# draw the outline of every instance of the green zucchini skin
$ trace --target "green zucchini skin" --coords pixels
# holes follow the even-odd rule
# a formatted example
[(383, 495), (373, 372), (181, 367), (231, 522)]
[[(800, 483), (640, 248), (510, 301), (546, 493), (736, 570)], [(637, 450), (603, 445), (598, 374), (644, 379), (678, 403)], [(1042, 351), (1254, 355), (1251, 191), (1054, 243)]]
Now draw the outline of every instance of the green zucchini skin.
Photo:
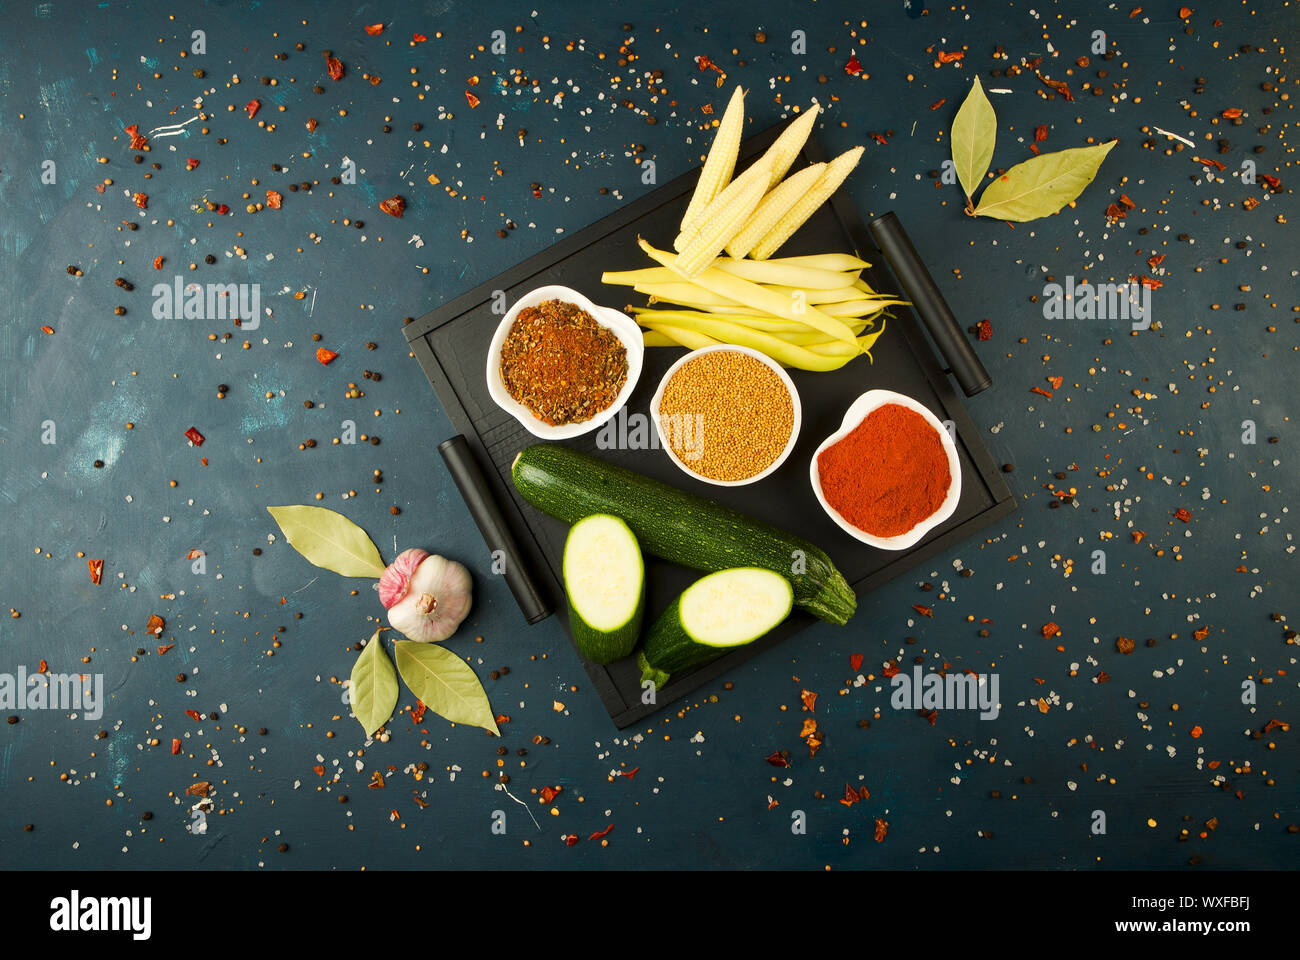
[[(639, 639), (644, 610), (645, 590), (644, 563), (641, 559), (638, 546), (638, 559), (640, 567), (640, 579), (637, 586), (638, 596), (634, 612), (628, 621), (616, 630), (608, 631), (602, 630), (588, 623), (577, 610), (566, 582), (566, 597), (568, 604), (570, 630), (575, 647), (584, 658), (595, 664), (607, 664), (631, 655)], [(575, 523), (566, 542), (566, 553), (576, 527)], [(612, 518), (625, 528), (627, 523), (618, 518)], [(635, 536), (628, 527), (627, 534), (635, 540)]]
[[(554, 444), (535, 444), (524, 449), (512, 465), (512, 480), (520, 495), (547, 514), (571, 524), (592, 513), (610, 513), (625, 520), (637, 538), (644, 552), (706, 573), (742, 566), (762, 567), (784, 576), (792, 583), (795, 605), (825, 621), (845, 625), (857, 608), (855, 593), (824, 551), (808, 541), (711, 501), (565, 446)], [(794, 573), (795, 559), (801, 555), (802, 572)]]
[[(783, 612), (767, 629), (740, 642), (725, 646), (715, 646), (700, 642), (693, 636), (682, 615), (682, 601), (685, 596), (711, 578), (745, 571), (733, 569), (712, 574), (695, 583), (675, 599), (647, 631), (642, 650), (637, 662), (642, 670), (642, 682), (650, 681), (661, 688), (668, 678), (691, 668), (700, 666), (759, 639), (787, 617), (791, 609), (792, 593), (785, 579), (778, 580), (785, 590)], [(763, 576), (770, 576), (770, 572), (763, 569)]]

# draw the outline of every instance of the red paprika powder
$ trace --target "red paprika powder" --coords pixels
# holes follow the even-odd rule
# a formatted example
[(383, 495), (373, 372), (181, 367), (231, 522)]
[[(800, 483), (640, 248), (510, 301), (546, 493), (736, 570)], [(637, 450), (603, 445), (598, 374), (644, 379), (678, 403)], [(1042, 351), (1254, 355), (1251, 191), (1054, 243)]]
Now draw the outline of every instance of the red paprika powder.
[(818, 456), (819, 478), (824, 498), (849, 524), (873, 536), (884, 538), (905, 534), (940, 508), (952, 482), (947, 454), (936, 430), (922, 415), (897, 403), (887, 403), (873, 411), (857, 427)]

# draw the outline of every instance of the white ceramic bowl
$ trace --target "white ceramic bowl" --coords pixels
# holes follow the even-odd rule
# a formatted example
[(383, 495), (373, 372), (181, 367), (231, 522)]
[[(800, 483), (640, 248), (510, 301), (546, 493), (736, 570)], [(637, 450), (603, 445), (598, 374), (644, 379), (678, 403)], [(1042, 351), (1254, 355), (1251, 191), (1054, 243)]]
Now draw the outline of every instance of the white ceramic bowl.
[[(801, 428), (801, 402), (793, 381), (780, 365), (763, 354), (750, 348), (726, 344), (720, 344), (694, 350), (681, 357), (665, 373), (650, 403), (651, 417), (662, 448), (676, 466), (692, 478), (717, 486), (742, 486), (756, 482), (768, 476), (781, 466), (795, 446)], [(761, 362), (777, 375), (789, 393), (792, 405), (793, 422), (790, 437), (782, 452), (767, 468), (751, 477), (739, 480), (726, 481), (708, 478), (694, 471), (679, 458), (669, 443), (660, 422), (659, 409), (666, 386), (677, 371), (685, 364), (706, 354), (720, 351), (728, 351), (743, 354)]]
[[(644, 355), (643, 336), (637, 323), (618, 310), (597, 305), (575, 290), (560, 285), (547, 285), (534, 290), (517, 300), (500, 322), (488, 350), (486, 373), (488, 392), (497, 405), (513, 416), (532, 434), (545, 440), (557, 440), (575, 437), (596, 429), (608, 421), (627, 403), (641, 375)], [(626, 382), (614, 401), (604, 410), (587, 420), (563, 425), (551, 425), (540, 420), (525, 406), (514, 399), (506, 388), (500, 373), (501, 352), (506, 338), (520, 311), (556, 299), (575, 305), (587, 312), (601, 325), (612, 331), (625, 347), (628, 367)]]
[[(910, 397), (889, 390), (877, 389), (863, 394), (847, 409), (839, 429), (825, 440), (813, 454), (810, 465), (811, 484), (818, 501), (826, 512), (844, 531), (858, 540), (880, 549), (889, 550), (903, 550), (914, 546), (932, 529), (949, 518), (955, 511), (961, 493), (961, 471), (955, 445), (949, 433), (929, 409)], [(892, 403), (898, 404), (918, 413), (937, 431), (946, 454), (952, 480), (945, 498), (937, 510), (906, 533), (886, 538), (874, 536), (852, 525), (841, 514), (828, 504), (821, 487), (818, 465), (818, 458), (823, 451), (849, 434), (870, 414), (880, 407)]]

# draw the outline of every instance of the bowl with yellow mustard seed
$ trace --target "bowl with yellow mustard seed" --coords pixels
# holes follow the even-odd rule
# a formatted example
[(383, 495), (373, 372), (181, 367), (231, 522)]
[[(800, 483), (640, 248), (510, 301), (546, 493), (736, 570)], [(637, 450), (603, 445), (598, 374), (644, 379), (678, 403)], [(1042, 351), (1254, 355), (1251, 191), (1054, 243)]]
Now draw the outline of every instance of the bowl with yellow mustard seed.
[(660, 444), (672, 461), (687, 474), (704, 482), (721, 486), (737, 486), (757, 482), (777, 470), (793, 450), (801, 425), (801, 403), (792, 379), (775, 361), (750, 348), (723, 344), (697, 349), (680, 358), (665, 374), (649, 406)]
[(630, 397), (641, 374), (644, 352), (643, 338), (637, 323), (619, 311), (595, 304), (576, 291), (556, 284), (537, 288), (519, 299), (502, 318), (489, 347), (486, 368), (488, 391), (493, 400), (535, 436), (550, 440), (572, 438), (594, 430), (614, 416)]

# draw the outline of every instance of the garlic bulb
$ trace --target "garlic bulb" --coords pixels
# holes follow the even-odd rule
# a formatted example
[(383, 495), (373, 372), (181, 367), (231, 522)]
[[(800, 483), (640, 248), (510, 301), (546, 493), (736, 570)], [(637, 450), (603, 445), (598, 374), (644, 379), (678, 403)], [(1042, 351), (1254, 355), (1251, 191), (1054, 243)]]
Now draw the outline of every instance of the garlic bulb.
[(453, 634), (470, 610), (472, 602), (472, 582), (468, 570), (459, 563), (414, 547), (403, 552), (386, 568), (378, 584), (380, 600), (387, 609), (389, 624), (411, 640), (423, 642), (435, 642), (445, 640)]

